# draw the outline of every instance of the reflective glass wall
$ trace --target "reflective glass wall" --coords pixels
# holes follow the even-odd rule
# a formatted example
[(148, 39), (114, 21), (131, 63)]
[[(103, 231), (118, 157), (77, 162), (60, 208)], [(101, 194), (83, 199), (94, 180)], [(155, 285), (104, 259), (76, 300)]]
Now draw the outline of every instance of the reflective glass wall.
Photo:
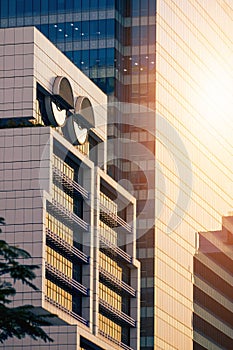
[[(221, 217), (232, 209), (233, 198), (232, 177), (233, 170), (232, 161), (232, 136), (233, 132), (232, 111), (233, 79), (232, 45), (233, 13), (232, 1), (201, 1), (197, 0), (181, 1), (157, 0), (156, 75), (156, 113), (162, 117), (157, 119), (156, 127), (156, 153), (160, 168), (157, 175), (163, 178), (165, 186), (156, 186), (156, 203), (163, 202), (163, 210), (157, 221), (156, 230), (156, 261), (155, 266), (156, 312), (155, 349), (192, 349), (193, 325), (192, 313), (193, 307), (193, 255), (198, 247), (198, 242), (195, 238), (197, 231), (205, 232), (211, 230), (216, 231), (221, 229)], [(162, 122), (164, 120), (170, 125), (170, 134)], [(174, 226), (171, 221), (171, 216), (180, 223)], [(174, 137), (176, 131), (179, 137)]]
[(115, 32), (115, 13), (114, 0), (86, 0), (88, 1), (74, 0), (38, 0), (10, 0), (8, 1), (1, 1), (0, 16), (1, 20), (0, 24), (1, 28), (19, 26), (35, 26), (47, 37), (62, 51), (87, 75), (105, 92), (110, 95), (114, 93), (114, 68), (115, 48), (114, 44)]
[[(136, 142), (151, 153), (151, 159), (138, 161), (138, 152), (134, 149), (129, 152), (129, 148), (123, 149), (119, 143), (109, 157), (117, 160), (108, 163), (108, 171), (110, 175), (118, 179), (127, 179), (132, 185), (132, 191), (138, 200), (137, 210), (143, 234), (139, 234), (138, 247), (138, 253), (142, 266), (142, 282), (141, 343), (142, 349), (153, 350), (154, 320), (154, 229), (151, 223), (154, 219), (154, 187), (155, 169), (154, 165), (155, 145), (155, 119), (153, 111), (155, 107), (155, 22), (156, 0), (150, 0), (12, 0), (1, 1), (0, 16), (0, 27), (27, 26), (34, 25), (58, 47), (72, 61), (104, 91), (109, 95), (109, 101), (120, 101), (134, 104), (134, 112), (139, 113), (141, 104), (151, 110), (144, 112), (142, 118), (149, 121), (142, 127), (139, 122), (125, 124), (125, 119), (131, 118), (132, 110), (127, 116), (124, 110), (113, 110), (114, 119), (109, 128), (109, 137), (118, 140), (123, 137)], [(145, 205), (148, 200), (150, 204), (150, 209), (146, 210)], [(146, 216), (141, 214), (146, 211)], [(116, 155), (112, 153), (117, 150)]]

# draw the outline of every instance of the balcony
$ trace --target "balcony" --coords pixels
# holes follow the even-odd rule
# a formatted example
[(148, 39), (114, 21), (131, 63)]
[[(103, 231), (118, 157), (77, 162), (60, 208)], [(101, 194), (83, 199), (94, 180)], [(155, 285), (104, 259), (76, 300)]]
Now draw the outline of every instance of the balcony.
[(104, 194), (105, 193), (100, 192), (100, 216), (101, 220), (111, 227), (116, 227), (119, 225), (129, 232), (132, 233), (132, 227), (120, 217), (117, 214), (117, 205), (108, 197)]
[(99, 303), (100, 309), (101, 309), (111, 315), (112, 318), (122, 322), (128, 326), (132, 327), (136, 327), (136, 322), (134, 319), (123, 312), (115, 308), (111, 305), (105, 301), (103, 299), (99, 298)]
[(70, 310), (67, 309), (63, 306), (57, 302), (50, 298), (46, 295), (45, 296), (45, 300), (49, 302), (52, 305), (56, 307), (67, 314), (71, 316), (83, 324), (88, 327), (88, 321), (84, 319), (84, 318)]
[(51, 245), (55, 246), (58, 250), (63, 252), (73, 260), (78, 260), (84, 263), (88, 264), (89, 260), (88, 256), (86, 255), (81, 251), (75, 247), (66, 242), (66, 241), (50, 230), (51, 229), (46, 228), (46, 242), (49, 246)]
[(77, 191), (81, 196), (87, 199), (89, 198), (89, 195), (87, 190), (85, 189), (79, 184), (70, 178), (59, 169), (53, 165), (53, 174), (57, 181), (61, 182), (62, 184), (71, 190), (73, 189)]
[(127, 253), (119, 247), (116, 245), (112, 243), (102, 235), (100, 235), (100, 247), (104, 249), (110, 250), (114, 253), (118, 255), (118, 257), (122, 259), (123, 261), (131, 264), (132, 262), (132, 257)]
[(79, 217), (74, 213), (70, 211), (65, 207), (63, 206), (54, 199), (52, 199), (52, 203), (48, 202), (48, 206), (51, 210), (56, 212), (57, 214), (63, 218), (64, 218), (72, 223), (74, 223), (86, 231), (88, 231), (89, 227), (88, 223), (87, 223)]
[(88, 289), (80, 283), (68, 277), (61, 272), (57, 269), (48, 263), (46, 261), (45, 266), (46, 268), (46, 272), (56, 279), (58, 281), (64, 285), (65, 285), (70, 289), (80, 293), (85, 296), (88, 296)]
[(104, 237), (110, 242), (115, 245), (117, 245), (117, 233), (103, 222), (100, 219), (99, 224), (99, 229), (100, 235)]
[(102, 336), (108, 339), (119, 346), (125, 350), (133, 350), (132, 348), (121, 342), (115, 339), (108, 334), (104, 332), (101, 330), (99, 330), (98, 333)]
[(118, 291), (127, 293), (128, 294), (133, 297), (136, 297), (136, 293), (135, 289), (130, 286), (124, 282), (125, 281), (120, 280), (100, 266), (99, 269), (100, 274), (103, 279), (107, 282), (114, 286)]

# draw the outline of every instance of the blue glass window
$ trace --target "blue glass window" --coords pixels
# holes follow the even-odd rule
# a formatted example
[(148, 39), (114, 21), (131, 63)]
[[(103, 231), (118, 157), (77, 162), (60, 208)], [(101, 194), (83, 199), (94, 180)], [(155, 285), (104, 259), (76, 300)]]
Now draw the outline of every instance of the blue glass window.
[(65, 54), (73, 63), (74, 60), (73, 51), (69, 51), (65, 52)]
[(80, 64), (81, 63), (80, 67), (83, 69), (85, 69), (89, 68), (90, 63), (89, 58), (89, 50), (82, 50), (81, 54), (82, 56), (81, 55), (81, 60)]
[(50, 0), (49, 3), (49, 12), (53, 13), (57, 11), (57, 1), (55, 0)]
[(115, 1), (113, 0), (106, 0), (106, 7), (109, 8), (114, 8), (115, 4)]
[[(16, 12), (18, 17), (23, 16), (24, 12), (24, 1), (22, 0), (17, 0), (16, 5)], [(11, 13), (11, 10), (10, 11)]]
[(93, 68), (93, 67), (98, 66), (99, 60), (98, 55), (98, 51), (93, 49), (94, 50), (90, 50), (90, 67)]
[(106, 66), (106, 51), (108, 50), (104, 49), (99, 49), (99, 66), (103, 67)]
[(107, 25), (106, 30), (106, 36), (108, 37), (112, 37), (114, 36), (115, 28), (115, 20), (113, 19), (107, 19), (106, 24)]
[[(32, 16), (33, 11), (33, 7), (32, 0), (29, 0), (25, 1), (25, 15), (28, 16)], [(42, 4), (43, 6), (43, 2), (42, 0)], [(47, 1), (46, 2), (47, 4)]]
[(89, 10), (90, 6), (90, 1), (88, 0), (82, 0), (82, 10), (86, 10), (85, 11)]
[(40, 1), (34, 1), (33, 4), (33, 15), (40, 15), (41, 6), (40, 5)]
[(93, 39), (97, 39), (99, 34), (99, 30), (98, 21), (93, 20), (91, 21), (90, 22), (90, 38)]
[(114, 57), (115, 59), (114, 54), (114, 48), (107, 48), (106, 53), (106, 63), (108, 67), (114, 67)]
[(8, 3), (5, 1), (1, 1), (1, 17), (4, 18), (8, 17)]
[(90, 9), (93, 10), (97, 10), (99, 7), (98, 0), (90, 0)]
[(139, 3), (140, 5), (140, 0), (133, 0), (132, 3), (132, 16), (139, 16), (140, 14), (140, 10)]
[(74, 6), (73, 4), (74, 8), (74, 11), (80, 11), (81, 9), (81, 0), (74, 0)]
[(89, 21), (85, 21), (81, 23), (81, 33), (80, 33), (82, 41), (83, 40), (89, 40)]
[(48, 14), (49, 8), (49, 1), (47, 0), (41, 0), (41, 14), (46, 15)]
[(70, 25), (73, 27), (73, 36), (74, 40), (80, 40), (81, 28), (81, 23), (74, 22), (73, 25), (74, 26)]
[(15, 17), (16, 15), (16, 0), (9, 0), (9, 2), (5, 1), (2, 1), (7, 3), (5, 4), (9, 3), (9, 16), (11, 17)]
[(57, 0), (58, 2), (58, 6), (57, 4), (58, 10), (59, 12), (63, 13), (65, 9), (65, 1), (63, 0)]
[(65, 28), (64, 23), (60, 23), (58, 24), (56, 30), (57, 28), (57, 41), (60, 42), (64, 41), (64, 37), (65, 39), (64, 34), (65, 36), (64, 30)]
[(107, 33), (106, 28), (106, 20), (100, 20), (99, 23), (99, 34), (100, 32), (99, 36), (101, 39), (106, 36)]
[(101, 9), (105, 9), (106, 7), (106, 0), (99, 0), (99, 8)]
[(73, 10), (74, 5), (74, 1), (72, 0), (66, 0), (65, 3), (65, 9), (68, 11)]
[(52, 42), (56, 42), (57, 38), (57, 33), (58, 29), (57, 24), (52, 24), (50, 25), (49, 26), (49, 38)]
[(41, 25), (40, 30), (47, 38), (49, 34), (49, 27), (46, 23), (45, 25)]
[(81, 55), (81, 51), (74, 51), (73, 54), (73, 60), (74, 64), (78, 66), (79, 67), (80, 67)]
[(73, 26), (70, 25), (72, 24), (68, 22), (66, 23), (65, 24), (65, 28), (64, 37), (66, 41), (70, 41), (73, 40)]

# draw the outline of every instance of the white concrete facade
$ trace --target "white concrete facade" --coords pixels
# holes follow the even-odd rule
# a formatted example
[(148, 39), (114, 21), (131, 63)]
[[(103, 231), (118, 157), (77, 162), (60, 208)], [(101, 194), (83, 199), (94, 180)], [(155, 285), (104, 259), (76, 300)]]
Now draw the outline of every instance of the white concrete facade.
[[(96, 123), (92, 133), (96, 134), (105, 146), (106, 139), (106, 96), (35, 28), (0, 29), (1, 44), (0, 48), (2, 67), (0, 79), (1, 98), (0, 103), (0, 192), (0, 211), (6, 222), (4, 234), (6, 240), (27, 250), (33, 256), (28, 262), (39, 266), (34, 283), (40, 291), (34, 291), (19, 283), (13, 305), (30, 304), (57, 315), (53, 326), (46, 328), (55, 342), (47, 345), (30, 339), (6, 341), (0, 349), (30, 349), (34, 347), (41, 349), (93, 349), (139, 349), (140, 305), (140, 265), (136, 258), (136, 229), (135, 225), (136, 209), (136, 200), (126, 191), (106, 174), (104, 166), (102, 170), (63, 137), (60, 129), (41, 125), (21, 126), (24, 121), (30, 122), (38, 117), (37, 100), (38, 83), (48, 94), (52, 94), (54, 79), (58, 76), (65, 76), (70, 82), (75, 96), (87, 96), (93, 105)], [(81, 301), (79, 313), (73, 312), (73, 304), (70, 309), (48, 297), (46, 290), (47, 279), (55, 283), (58, 278), (65, 291), (69, 290), (73, 297), (77, 293)], [(129, 345), (99, 331), (99, 317), (100, 311), (128, 331)], [(128, 314), (113, 307), (105, 300), (100, 301), (99, 288), (100, 279), (129, 302), (130, 310)], [(76, 246), (70, 244), (53, 233), (46, 223), (48, 212), (61, 222), (65, 222), (76, 238)], [(108, 253), (118, 268), (123, 267), (128, 271), (128, 279), (126, 283), (100, 268), (101, 264), (99, 254)], [(72, 264), (72, 273), (71, 278), (47, 261), (48, 246), (65, 258), (64, 249), (68, 252), (67, 258)], [(120, 235), (123, 248), (100, 235), (100, 220), (110, 222), (108, 230)], [(67, 202), (72, 196), (72, 210), (68, 209), (54, 197), (54, 187), (57, 180), (60, 184)], [(73, 179), (67, 176), (55, 165), (55, 158), (74, 173)], [(103, 203), (103, 194), (107, 199), (108, 204), (117, 210), (117, 206), (124, 211), (124, 217)], [(99, 156), (103, 165), (106, 158), (106, 147), (102, 146)], [(73, 278), (77, 265), (81, 272), (80, 282)]]

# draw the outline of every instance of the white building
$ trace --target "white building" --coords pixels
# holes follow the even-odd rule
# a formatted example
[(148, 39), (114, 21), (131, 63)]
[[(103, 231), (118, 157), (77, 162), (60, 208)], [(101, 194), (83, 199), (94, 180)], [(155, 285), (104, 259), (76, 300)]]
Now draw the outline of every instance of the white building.
[(55, 341), (49, 345), (26, 338), (22, 340), (10, 339), (0, 346), (1, 349), (70, 349), (139, 349), (139, 337), (140, 317), (139, 313), (140, 287), (140, 265), (136, 258), (135, 198), (108, 176), (105, 171), (106, 155), (106, 96), (34, 27), (22, 28), (0, 29), (1, 44), (0, 111), (0, 214), (6, 219), (5, 236), (7, 242), (17, 245), (27, 250), (32, 256), (30, 263), (40, 265), (35, 282), (40, 291), (33, 291), (26, 286), (18, 284), (13, 306), (32, 304), (42, 310), (57, 314), (52, 326), (45, 329)]

